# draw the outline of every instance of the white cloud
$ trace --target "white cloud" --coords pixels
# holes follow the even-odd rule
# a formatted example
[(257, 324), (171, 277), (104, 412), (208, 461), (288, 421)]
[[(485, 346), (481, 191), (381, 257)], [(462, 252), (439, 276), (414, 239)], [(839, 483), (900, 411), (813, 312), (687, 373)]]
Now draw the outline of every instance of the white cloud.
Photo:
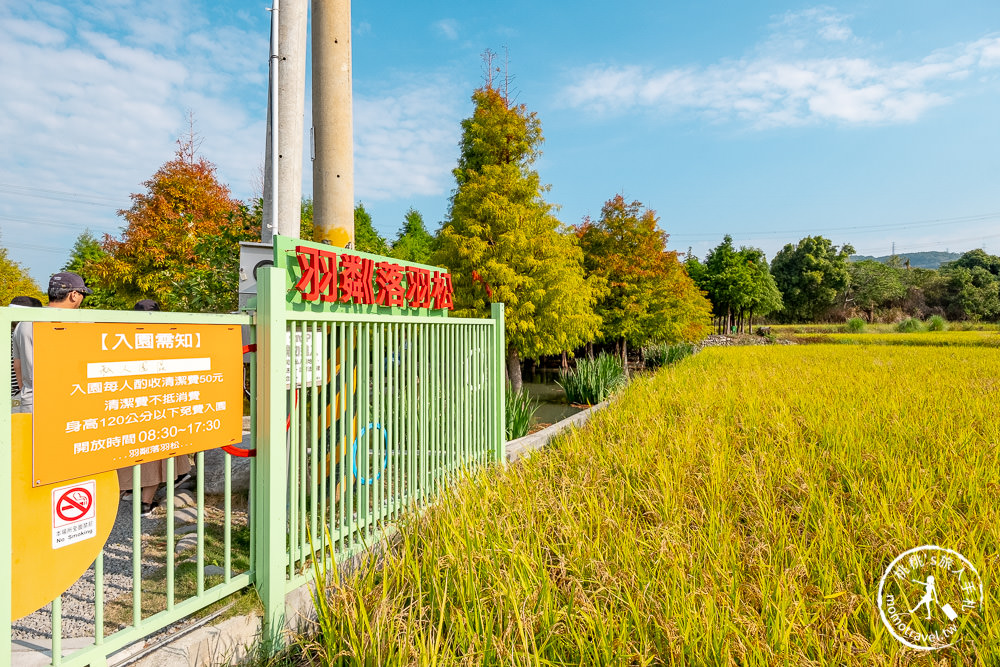
[(356, 200), (379, 200), (441, 194), (450, 188), (451, 170), (457, 160), (460, 116), (459, 103), (465, 98), (455, 87), (443, 80), (432, 80), (421, 85), (410, 85), (381, 94), (371, 95), (355, 94), (355, 178)]
[(443, 19), (434, 23), (433, 26), (439, 34), (450, 40), (456, 40), (459, 36), (459, 27), (457, 21), (453, 19)]
[[(968, 78), (971, 73), (1000, 66), (1000, 37), (991, 37), (933, 52), (919, 61), (882, 62), (847, 52), (847, 42), (857, 41), (846, 24), (847, 18), (824, 8), (783, 15), (772, 27), (776, 32), (750, 57), (703, 66), (676, 67), (662, 70), (634, 65), (615, 66), (596, 64), (578, 71), (564, 91), (564, 100), (570, 106), (584, 108), (596, 113), (621, 113), (640, 109), (662, 114), (695, 113), (723, 120), (739, 119), (756, 127), (799, 125), (828, 122), (873, 124), (914, 121), (930, 109), (949, 103), (958, 92), (954, 83)], [(809, 53), (808, 42), (801, 37), (808, 32), (814, 44), (818, 38), (843, 43), (838, 53), (830, 53), (831, 45), (821, 45), (822, 56)]]
[(832, 8), (823, 6), (811, 8), (794, 12), (788, 12), (778, 18), (772, 25), (772, 30), (779, 34), (808, 38), (815, 35), (826, 41), (843, 42), (852, 39), (854, 35), (848, 23), (851, 17), (837, 12)]
[(0, 54), (4, 93), (0, 98), (0, 138), (6, 157), (0, 168), (0, 184), (100, 196), (102, 206), (93, 206), (29, 194), (24, 190), (7, 191), (0, 200), (1, 242), (32, 267), (36, 279), (61, 267), (77, 234), (64, 225), (75, 223), (98, 232), (115, 231), (121, 224), (114, 209), (128, 207), (129, 198), (154, 171), (174, 154), (175, 140), (186, 128), (185, 111), (189, 108), (195, 113), (198, 131), (206, 138), (201, 152), (218, 166), (220, 179), (230, 184), (237, 196), (249, 195), (253, 171), (263, 155), (267, 51), (266, 26), (259, 33), (230, 26), (212, 26), (194, 4), (144, 2), (138, 6), (101, 2), (73, 4), (71, 15), (63, 8), (42, 2), (1, 5), (0, 16), (9, 40)]

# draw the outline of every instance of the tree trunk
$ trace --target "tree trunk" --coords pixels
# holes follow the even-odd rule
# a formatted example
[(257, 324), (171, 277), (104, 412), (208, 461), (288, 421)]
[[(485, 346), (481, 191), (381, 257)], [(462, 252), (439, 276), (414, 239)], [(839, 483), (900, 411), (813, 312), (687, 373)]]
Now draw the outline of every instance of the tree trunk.
[(507, 377), (510, 388), (514, 392), (520, 392), (522, 387), (522, 383), (521, 364), (518, 352), (515, 348), (509, 348), (507, 358)]
[(622, 362), (626, 377), (628, 375), (628, 368), (627, 345), (627, 340), (623, 337), (621, 341)]
[(568, 356), (566, 351), (563, 351), (561, 357), (561, 367), (563, 371), (569, 371), (568, 360)]
[(586, 345), (586, 352), (589, 359), (594, 360), (594, 347), (593, 342), (588, 342)]

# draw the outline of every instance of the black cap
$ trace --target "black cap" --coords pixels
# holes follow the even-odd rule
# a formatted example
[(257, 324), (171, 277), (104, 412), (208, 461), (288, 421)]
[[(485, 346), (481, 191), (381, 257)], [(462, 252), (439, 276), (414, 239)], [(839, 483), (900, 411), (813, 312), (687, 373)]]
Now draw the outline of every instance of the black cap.
[(137, 302), (132, 310), (139, 311), (160, 311), (160, 307), (154, 300), (148, 299), (144, 299)]
[(61, 272), (53, 275), (50, 279), (49, 286), (49, 290), (56, 289), (63, 289), (80, 292), (81, 294), (88, 295), (92, 293), (91, 289), (87, 287), (82, 277), (77, 274), (70, 272)]

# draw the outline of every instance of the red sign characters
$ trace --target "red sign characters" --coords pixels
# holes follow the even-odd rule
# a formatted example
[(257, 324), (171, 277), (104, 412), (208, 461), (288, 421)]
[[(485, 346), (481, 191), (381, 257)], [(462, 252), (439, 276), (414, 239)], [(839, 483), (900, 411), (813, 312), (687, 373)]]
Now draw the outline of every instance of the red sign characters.
[(413, 266), (405, 266), (387, 261), (377, 262), (372, 259), (298, 244), (295, 249), (301, 275), (294, 286), (305, 301), (337, 302), (394, 307), (453, 309), (453, 287), (450, 273)]

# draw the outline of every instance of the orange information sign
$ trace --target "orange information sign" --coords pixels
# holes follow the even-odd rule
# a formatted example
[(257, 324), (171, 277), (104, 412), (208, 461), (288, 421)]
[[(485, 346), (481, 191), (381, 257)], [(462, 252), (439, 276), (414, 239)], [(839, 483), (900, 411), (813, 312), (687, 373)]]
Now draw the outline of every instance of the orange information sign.
[(229, 325), (34, 323), (34, 380), (33, 487), (157, 460), (238, 443), (242, 440), (243, 374), (240, 327)]

